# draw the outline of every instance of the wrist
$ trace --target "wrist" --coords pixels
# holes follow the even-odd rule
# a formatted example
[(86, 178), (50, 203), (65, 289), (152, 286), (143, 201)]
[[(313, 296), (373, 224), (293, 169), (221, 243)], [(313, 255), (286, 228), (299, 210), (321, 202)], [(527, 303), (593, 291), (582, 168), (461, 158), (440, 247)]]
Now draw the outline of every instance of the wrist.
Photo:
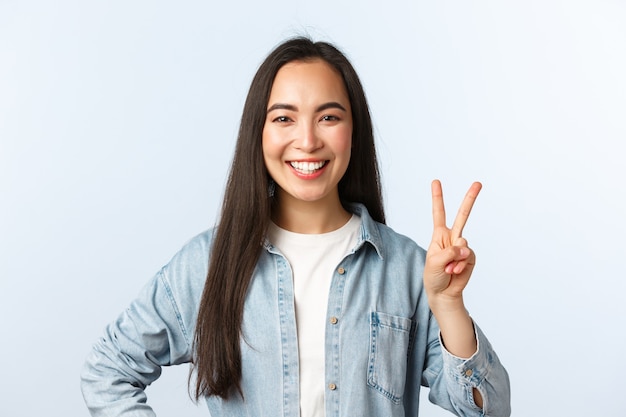
[(451, 314), (456, 315), (460, 313), (468, 314), (464, 304), (464, 302), (462, 294), (451, 296), (444, 294), (427, 293), (427, 297), (430, 309), (436, 317), (441, 314)]
[(477, 346), (473, 321), (463, 303), (462, 298), (458, 298), (451, 299), (444, 297), (436, 297), (431, 303), (429, 302), (432, 313), (439, 326), (442, 341), (445, 348), (451, 354), (460, 358), (469, 358), (476, 352)]

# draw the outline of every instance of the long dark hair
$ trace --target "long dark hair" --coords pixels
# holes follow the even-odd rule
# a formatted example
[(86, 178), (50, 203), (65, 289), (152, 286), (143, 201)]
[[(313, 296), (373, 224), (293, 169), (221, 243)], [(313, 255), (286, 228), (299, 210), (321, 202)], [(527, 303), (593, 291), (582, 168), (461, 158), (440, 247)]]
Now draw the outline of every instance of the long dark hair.
[(351, 103), (353, 124), (351, 161), (338, 186), (339, 194), (343, 206), (349, 210), (349, 203), (358, 202), (363, 203), (372, 217), (378, 222), (385, 223), (380, 181), (370, 114), (364, 91), (356, 72), (346, 57), (331, 44), (298, 37), (282, 43), (272, 51), (260, 66), (252, 81), (244, 107), (234, 155), (225, 191), (221, 214), (215, 232), (208, 273), (200, 304), (194, 337), (192, 374), (196, 374), (195, 398), (214, 395), (227, 399), (234, 389), (242, 395), (241, 384), (242, 369), (240, 343), (244, 304), (248, 287), (261, 252), (275, 202), (268, 192), (271, 180), (264, 164), (262, 149), (262, 133), (266, 117), (267, 106), (274, 78), (281, 67), (289, 62), (321, 59), (329, 64), (341, 74)]

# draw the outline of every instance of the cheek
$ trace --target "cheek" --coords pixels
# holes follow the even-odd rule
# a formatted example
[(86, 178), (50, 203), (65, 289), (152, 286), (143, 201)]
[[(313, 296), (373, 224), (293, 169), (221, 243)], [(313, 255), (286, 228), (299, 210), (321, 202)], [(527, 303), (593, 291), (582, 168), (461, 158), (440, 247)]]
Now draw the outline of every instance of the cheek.
[(352, 127), (347, 127), (337, 132), (337, 135), (334, 142), (335, 144), (335, 151), (338, 153), (347, 154), (349, 158), (352, 147)]
[(264, 128), (262, 135), (262, 149), (264, 158), (267, 165), (268, 158), (272, 158), (279, 154), (279, 147), (275, 135), (272, 134), (271, 129)]

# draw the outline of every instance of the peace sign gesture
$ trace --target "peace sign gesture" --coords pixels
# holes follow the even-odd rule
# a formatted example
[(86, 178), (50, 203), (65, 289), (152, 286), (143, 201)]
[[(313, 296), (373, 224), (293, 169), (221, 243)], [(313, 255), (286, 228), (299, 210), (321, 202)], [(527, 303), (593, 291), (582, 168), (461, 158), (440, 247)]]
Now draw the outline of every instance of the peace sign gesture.
[(432, 194), (433, 232), (432, 240), (428, 248), (424, 273), (424, 284), (431, 304), (442, 299), (453, 302), (462, 300), (462, 293), (470, 278), (475, 262), (475, 254), (468, 246), (467, 242), (462, 236), (462, 232), (469, 216), (474, 203), (482, 187), (481, 183), (475, 181), (468, 191), (460, 207), (451, 229), (446, 226), (446, 215), (444, 206), (442, 189), (440, 181), (434, 180), (431, 187)]
[[(476, 352), (477, 346), (474, 330), (473, 322), (464, 306), (462, 294), (469, 280), (475, 264), (475, 254), (468, 246), (466, 240), (462, 237), (462, 233), (474, 203), (482, 187), (479, 182), (474, 182), (468, 191), (460, 207), (451, 229), (447, 227), (441, 183), (436, 179), (432, 184), (433, 235), (427, 253), (423, 279), (428, 298), (429, 305), (439, 325), (442, 340), (447, 350), (455, 356), (463, 358), (469, 358)], [(482, 408), (483, 403), (482, 394), (474, 387), (472, 390), (475, 403)]]

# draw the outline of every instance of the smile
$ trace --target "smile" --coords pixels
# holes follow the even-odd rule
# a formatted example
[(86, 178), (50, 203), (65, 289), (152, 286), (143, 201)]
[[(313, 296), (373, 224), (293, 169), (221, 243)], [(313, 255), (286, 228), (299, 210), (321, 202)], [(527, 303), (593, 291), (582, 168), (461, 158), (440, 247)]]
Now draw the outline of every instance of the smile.
[(326, 165), (328, 161), (324, 161), (312, 162), (307, 162), (291, 161), (290, 164), (298, 173), (305, 175), (310, 175), (314, 173), (319, 170)]

